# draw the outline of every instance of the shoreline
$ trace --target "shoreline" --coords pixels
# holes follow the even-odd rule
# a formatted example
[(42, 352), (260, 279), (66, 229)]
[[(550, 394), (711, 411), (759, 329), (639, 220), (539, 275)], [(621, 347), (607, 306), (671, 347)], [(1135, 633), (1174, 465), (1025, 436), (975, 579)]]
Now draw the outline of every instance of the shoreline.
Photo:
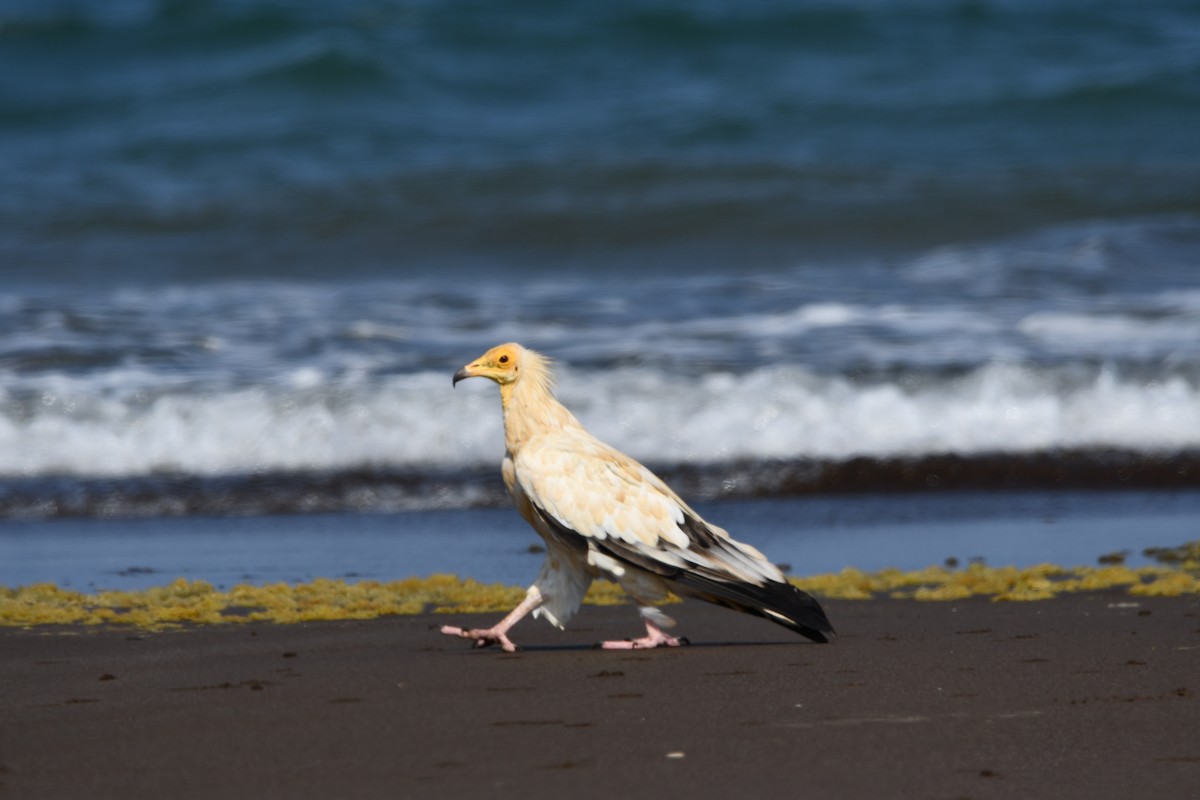
[[(178, 578), (205, 581), (224, 591), (239, 585), (300, 584), (326, 578), (389, 583), (410, 577), (451, 573), (512, 586), (526, 586), (541, 566), (540, 539), (508, 504), (505, 508), (371, 514), (366, 513), (138, 519), (50, 520), (0, 523), (0, 588), (51, 582), (65, 589), (93, 593), (103, 590), (143, 590), (166, 585)], [(838, 573), (849, 565), (869, 573), (890, 568), (912, 571), (943, 563), (1009, 565), (1022, 569), (1048, 563), (1071, 568), (1123, 555), (1131, 568), (1154, 564), (1145, 551), (1196, 539), (1195, 519), (1200, 518), (1200, 492), (940, 493), (936, 492), (731, 501), (695, 505), (700, 514), (766, 554), (793, 576)]]
[(824, 600), (840, 638), (832, 645), (812, 645), (765, 621), (689, 601), (674, 614), (693, 645), (673, 650), (609, 652), (592, 649), (593, 641), (638, 634), (637, 614), (630, 606), (586, 607), (566, 633), (530, 620), (513, 629), (520, 652), (477, 651), (434, 630), (441, 623), (491, 624), (496, 615), (412, 615), (362, 621), (198, 627), (154, 634), (119, 628), (0, 629), (0, 796), (122, 798), (462, 796), (471, 791), (534, 798), (602, 796), (762, 791), (825, 797), (1036, 797), (1090, 798), (1100, 796), (1187, 796), (1200, 781), (1200, 698), (1195, 662), (1200, 646), (1200, 596), (1142, 598), (1101, 590), (1034, 603), (994, 603), (977, 597), (949, 603)]

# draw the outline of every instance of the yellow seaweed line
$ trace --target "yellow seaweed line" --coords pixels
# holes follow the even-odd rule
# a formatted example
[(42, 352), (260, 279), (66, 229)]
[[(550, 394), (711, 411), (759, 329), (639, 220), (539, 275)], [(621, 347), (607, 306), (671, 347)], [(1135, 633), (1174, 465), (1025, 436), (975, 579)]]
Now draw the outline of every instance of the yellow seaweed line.
[(1136, 569), (1121, 565), (1067, 569), (1056, 565), (1043, 564), (1025, 568), (988, 566), (973, 564), (962, 570), (933, 567), (911, 572), (889, 569), (869, 574), (849, 567), (839, 573), (792, 579), (793, 584), (805, 590), (827, 598), (844, 599), (863, 599), (883, 595), (895, 598), (929, 601), (958, 600), (974, 596), (986, 596), (999, 601), (1025, 601), (1049, 599), (1060, 593), (1125, 588), (1129, 594), (1144, 596), (1174, 596), (1200, 593), (1200, 565), (1189, 562), (1179, 567), (1149, 566)]
[[(441, 575), (390, 582), (319, 579), (303, 584), (238, 585), (224, 592), (203, 581), (176, 580), (168, 585), (139, 591), (103, 591), (89, 594), (63, 589), (49, 583), (13, 588), (0, 587), (0, 626), (27, 627), (58, 624), (87, 625), (124, 624), (153, 629), (196, 624), (365, 619), (397, 614), (495, 612), (513, 608), (525, 595), (522, 588)], [(1131, 568), (1121, 565), (1067, 569), (1049, 564), (1025, 568), (973, 565), (961, 570), (934, 567), (908, 572), (892, 569), (869, 573), (850, 568), (837, 573), (790, 579), (794, 585), (825, 598), (852, 600), (880, 596), (927, 601), (956, 600), (974, 596), (988, 596), (995, 600), (1043, 600), (1060, 593), (1123, 588), (1131, 595), (1168, 596), (1200, 593), (1200, 564), (1190, 560), (1178, 565)], [(584, 599), (590, 605), (612, 605), (629, 601), (616, 584), (598, 580)]]
[[(44, 583), (15, 588), (0, 587), (0, 626), (128, 624), (145, 628), (160, 628), (188, 624), (267, 622), (285, 623), (322, 620), (366, 619), (397, 614), (486, 612), (510, 609), (524, 597), (524, 589), (497, 584), (487, 584), (440, 573), (429, 577), (390, 582), (364, 581), (349, 583), (341, 580), (319, 579), (303, 584), (238, 585), (224, 592), (206, 582), (178, 579), (166, 586), (137, 591), (103, 591), (85, 594)], [(588, 593), (586, 603), (609, 606), (628, 600), (615, 583), (597, 582)]]

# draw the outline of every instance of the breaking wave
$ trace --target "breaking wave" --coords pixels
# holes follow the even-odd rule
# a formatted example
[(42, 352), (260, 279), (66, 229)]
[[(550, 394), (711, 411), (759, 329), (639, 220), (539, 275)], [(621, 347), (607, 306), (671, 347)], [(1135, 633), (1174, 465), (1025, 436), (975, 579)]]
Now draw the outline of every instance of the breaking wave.
[[(812, 491), (1034, 486), (1194, 485), (1200, 477), (1200, 385), (1182, 374), (1123, 377), (1114, 369), (1050, 368), (992, 364), (957, 375), (864, 380), (820, 375), (795, 367), (761, 368), (742, 375), (719, 372), (694, 377), (635, 368), (564, 372), (560, 395), (592, 431), (687, 487), (695, 498), (786, 495)], [(504, 500), (495, 469), (503, 449), (501, 420), (494, 388), (482, 381), (452, 390), (446, 374), (427, 372), (357, 388), (273, 390), (261, 387), (210, 394), (167, 393), (152, 399), (138, 393), (122, 399), (42, 394), (35, 404), (0, 403), (0, 516), (193, 514), (406, 509), (495, 504)]]
[[(1113, 368), (1052, 368), (991, 364), (954, 376), (904, 375), (888, 380), (819, 375), (798, 367), (761, 368), (743, 375), (719, 371), (698, 376), (667, 374), (636, 368), (564, 373), (560, 397), (595, 434), (643, 460), (663, 464), (712, 463), (758, 459), (908, 458), (939, 454), (1021, 453), (1095, 448), (1170, 452), (1200, 447), (1200, 384), (1183, 374), (1123, 377)], [(445, 374), (428, 372), (358, 387), (285, 390), (259, 387), (210, 394), (168, 393), (150, 399), (140, 392), (121, 399), (44, 392), (26, 404), (0, 402), (0, 477), (29, 477), (60, 475), (103, 477), (167, 474), (207, 475), (390, 468), (463, 469), (496, 463), (503, 451), (501, 417), (491, 384), (465, 384), (453, 392)]]

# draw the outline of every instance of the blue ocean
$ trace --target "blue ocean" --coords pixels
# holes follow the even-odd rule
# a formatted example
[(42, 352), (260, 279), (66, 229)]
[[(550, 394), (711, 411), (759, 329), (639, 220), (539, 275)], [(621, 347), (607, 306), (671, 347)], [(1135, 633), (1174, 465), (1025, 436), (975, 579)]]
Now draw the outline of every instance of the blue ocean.
[(190, 0), (0, 0), (0, 586), (51, 580), (78, 587), (148, 585), (186, 576), (221, 582), (457, 572), (520, 584), (537, 571), (532, 534), (508, 506), (497, 472), (504, 442), (494, 386), (450, 383), (453, 371), (496, 343), (517, 340), (557, 359), (560, 397), (595, 434), (651, 465), (715, 521), (803, 573), (853, 566), (921, 566), (952, 556), (1008, 563), (1089, 562), (1102, 553), (1200, 537), (1200, 6), (1189, 0), (898, 0), (509, 2)]

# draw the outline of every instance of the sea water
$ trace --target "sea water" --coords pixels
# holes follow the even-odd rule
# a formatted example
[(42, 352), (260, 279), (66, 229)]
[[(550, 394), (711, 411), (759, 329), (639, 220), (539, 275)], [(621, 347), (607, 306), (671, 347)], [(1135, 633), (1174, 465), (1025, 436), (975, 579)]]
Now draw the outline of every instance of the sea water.
[[(196, 516), (143, 519), (61, 519), (0, 524), (0, 587), (48, 581), (79, 591), (146, 588), (184, 577), (227, 589), (238, 584), (299, 583), (321, 578), (384, 582), (445, 572), (513, 586), (528, 585), (536, 576), (545, 552), (536, 535), (512, 509), (483, 508), (405, 512), (238, 516), (219, 518)], [(1142, 550), (1196, 539), (1200, 514), (1200, 493), (1129, 492), (1004, 492), (841, 496), (701, 503), (698, 512), (766, 553), (789, 573), (801, 576), (837, 572), (849, 567), (869, 571), (892, 567), (909, 571), (939, 565), (965, 568), (972, 563), (1026, 567), (1044, 563), (1072, 566), (1096, 565), (1101, 557), (1121, 559), (1132, 567), (1154, 562)]]
[[(17, 1), (0, 4), (0, 516), (0, 530), (53, 539), (92, 521), (137, 518), (164, 537), (198, 537), (203, 529), (312, 514), (371, 515), (495, 508), (505, 502), (494, 473), (504, 446), (495, 388), (478, 381), (449, 387), (453, 371), (495, 343), (516, 339), (559, 360), (559, 396), (596, 434), (673, 478), (701, 470), (691, 501), (795, 497), (774, 466), (823, 470), (859, 460), (899, 465), (879, 481), (902, 489), (904, 465), (947, 456), (985, 466), (973, 487), (1008, 491), (1026, 459), (1095, 459), (1109, 489), (1147, 460), (1163, 467), (1139, 488), (1195, 492), (1200, 428), (1200, 9), (1183, 0), (1138, 4), (976, 0), (972, 2), (538, 3), (299, 2), (126, 0), (101, 4)], [(850, 476), (836, 485), (844, 504), (866, 502)], [(931, 534), (905, 527), (889, 535), (914, 543)], [(1030, 473), (1021, 488), (1062, 489)], [(96, 525), (89, 536), (118, 536), (122, 525)]]

